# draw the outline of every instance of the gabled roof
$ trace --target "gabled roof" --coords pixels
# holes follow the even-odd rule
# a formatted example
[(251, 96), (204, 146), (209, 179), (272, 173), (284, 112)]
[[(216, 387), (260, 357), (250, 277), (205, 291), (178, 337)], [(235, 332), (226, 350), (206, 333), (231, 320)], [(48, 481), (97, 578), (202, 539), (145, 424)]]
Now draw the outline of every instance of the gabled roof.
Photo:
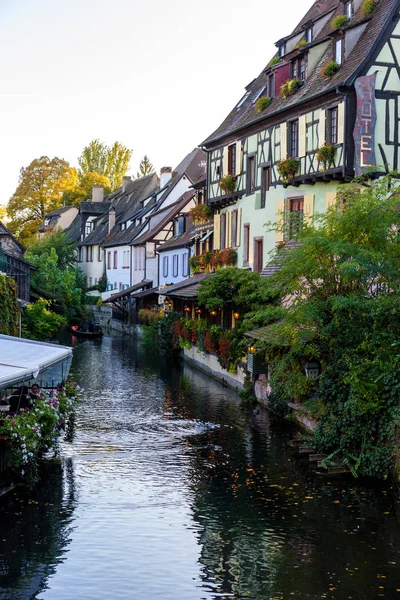
[(197, 293), (201, 282), (206, 279), (213, 276), (215, 274), (198, 273), (193, 276), (182, 281), (176, 284), (163, 288), (159, 288), (159, 294), (169, 296), (175, 296), (185, 298), (193, 297), (197, 297)]
[(6, 236), (11, 237), (15, 244), (19, 247), (22, 252), (25, 252), (26, 249), (12, 233), (8, 230), (4, 224), (0, 221), (0, 236)]
[[(105, 204), (108, 208), (95, 220), (95, 229), (82, 241), (77, 245), (82, 246), (105, 243), (108, 246), (119, 245), (128, 243), (120, 239), (125, 240), (125, 232), (121, 232), (120, 227), (120, 222), (124, 222), (124, 218), (127, 214), (131, 214), (139, 206), (141, 201), (154, 191), (158, 187), (159, 180), (156, 174), (152, 174), (148, 176), (134, 180), (128, 184), (124, 190), (122, 187), (107, 196), (104, 203), (88, 203), (91, 204)], [(109, 210), (114, 207), (116, 214), (116, 224), (109, 233)], [(127, 237), (129, 242), (138, 232)], [(133, 233), (131, 228), (130, 233)]]
[(290, 56), (300, 54), (309, 47), (323, 44), (327, 46), (313, 72), (309, 76), (305, 84), (294, 95), (284, 98), (277, 92), (270, 105), (263, 111), (261, 115), (256, 112), (254, 101), (257, 96), (267, 84), (267, 74), (280, 68), (286, 61), (282, 62), (271, 68), (265, 68), (260, 75), (249, 84), (246, 89), (249, 94), (247, 98), (239, 107), (235, 107), (223, 122), (202, 144), (207, 147), (226, 137), (234, 134), (239, 138), (241, 131), (251, 125), (262, 124), (268, 119), (310, 100), (335, 91), (341, 86), (352, 85), (372, 57), (381, 40), (387, 26), (392, 25), (391, 20), (398, 7), (398, 0), (381, 0), (369, 17), (363, 19), (361, 6), (348, 24), (342, 29), (347, 30), (363, 23), (365, 28), (350, 54), (344, 62), (339, 71), (332, 77), (326, 78), (321, 75), (322, 68), (333, 56), (333, 35), (332, 20), (337, 16), (343, 13), (343, 3), (339, 0), (328, 1), (317, 0), (292, 33), (299, 33), (307, 22), (314, 20), (326, 9), (332, 11), (329, 15), (329, 20), (313, 42), (304, 48), (291, 52)]
[(281, 268), (287, 254), (294, 248), (299, 247), (300, 243), (293, 238), (286, 243), (284, 247), (279, 250), (261, 271), (261, 275), (268, 277), (273, 275), (278, 272)]
[(77, 214), (68, 228), (65, 229), (64, 232), (67, 236), (70, 239), (75, 242), (77, 242), (80, 240), (81, 230), (81, 218), (80, 214)]
[(45, 214), (45, 218), (59, 216), (64, 213), (70, 210), (70, 209), (77, 208), (73, 206), (63, 206), (65, 207), (60, 207), (60, 208)]
[[(152, 228), (136, 239), (132, 243), (134, 246), (143, 244), (152, 239), (176, 216), (177, 216), (180, 212), (195, 195), (193, 190), (184, 193), (178, 201), (164, 209), (159, 209), (158, 214), (165, 212), (165, 216)], [(149, 216), (150, 220), (157, 213), (153, 213)]]

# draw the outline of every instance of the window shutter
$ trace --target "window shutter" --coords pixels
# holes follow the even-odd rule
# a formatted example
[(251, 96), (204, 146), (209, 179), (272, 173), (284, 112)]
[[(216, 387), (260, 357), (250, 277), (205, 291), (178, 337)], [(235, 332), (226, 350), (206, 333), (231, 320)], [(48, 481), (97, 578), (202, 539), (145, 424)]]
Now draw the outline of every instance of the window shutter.
[(237, 215), (237, 233), (236, 246), (239, 247), (240, 247), (241, 237), (241, 220), (242, 208), (238, 208)]
[(223, 171), (222, 176), (224, 176), (225, 177), (228, 173), (228, 146), (225, 146), (223, 149), (223, 167), (222, 165)]
[(304, 216), (305, 220), (307, 218), (310, 224), (312, 224), (312, 222), (314, 214), (314, 196), (315, 195), (311, 194), (309, 195), (305, 195), (304, 198)]
[(236, 175), (240, 175), (242, 172), (242, 158), (243, 154), (242, 149), (242, 143), (243, 142), (240, 141), (236, 142)]
[(343, 102), (338, 105), (338, 122), (337, 143), (339, 144), (343, 144), (344, 142), (344, 116), (345, 118), (344, 102)]
[(280, 125), (280, 134), (281, 154), (281, 160), (283, 160), (287, 158), (287, 127), (286, 123)]
[(303, 157), (306, 156), (306, 115), (301, 115), (299, 118), (299, 157)]
[(321, 109), (320, 112), (318, 129), (318, 133), (319, 147), (323, 146), (325, 144), (326, 140), (326, 111)]
[(326, 204), (325, 206), (326, 210), (335, 205), (336, 201), (336, 192), (330, 192), (326, 193)]
[(232, 211), (228, 211), (226, 214), (226, 248), (230, 248), (232, 244)]
[(220, 249), (221, 233), (221, 215), (219, 214), (214, 214), (214, 250), (218, 250)]
[(279, 242), (284, 240), (284, 234), (282, 226), (283, 225), (285, 206), (285, 199), (280, 199), (277, 201), (276, 210), (276, 225), (278, 229), (280, 230), (276, 229), (276, 242)]

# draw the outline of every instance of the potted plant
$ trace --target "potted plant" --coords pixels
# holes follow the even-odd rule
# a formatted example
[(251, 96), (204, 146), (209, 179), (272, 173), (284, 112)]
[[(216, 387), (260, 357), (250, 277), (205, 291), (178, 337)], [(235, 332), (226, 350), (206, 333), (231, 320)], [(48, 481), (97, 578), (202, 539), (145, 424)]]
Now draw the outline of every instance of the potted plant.
[(224, 264), (222, 251), (218, 250), (217, 250), (212, 253), (210, 261), (211, 262), (211, 266), (215, 269), (220, 269), (223, 265)]
[(378, 0), (364, 0), (363, 4), (362, 5), (361, 10), (363, 17), (366, 17), (370, 15), (375, 9), (378, 3)]
[(200, 266), (206, 272), (210, 272), (211, 268), (211, 260), (212, 252), (210, 251), (206, 251), (199, 257), (200, 261), (199, 260)]
[(290, 179), (294, 177), (298, 168), (301, 162), (295, 158), (291, 157), (292, 158), (284, 159), (278, 162), (277, 166), (279, 174), (281, 178), (284, 183), (289, 183)]
[(318, 161), (318, 166), (322, 164), (322, 170), (325, 170), (329, 168), (331, 164), (334, 160), (336, 152), (336, 148), (331, 144), (326, 144), (318, 149), (316, 153), (316, 157)]
[(221, 191), (225, 193), (226, 194), (233, 193), (235, 189), (236, 185), (236, 178), (233, 174), (229, 174), (219, 180), (219, 184)]
[(297, 91), (302, 85), (302, 80), (299, 78), (295, 78), (293, 79), (288, 80), (281, 86), (280, 90), (281, 94), (284, 98), (286, 98), (292, 95), (297, 92)]
[(193, 273), (197, 273), (202, 270), (200, 269), (202, 268), (201, 261), (201, 255), (196, 255), (189, 258), (189, 266)]
[(335, 17), (332, 22), (332, 28), (334, 29), (338, 29), (342, 27), (348, 23), (349, 19), (346, 15), (340, 15), (336, 17)]
[(199, 224), (203, 224), (208, 222), (212, 219), (213, 213), (212, 208), (205, 204), (198, 204), (190, 210), (189, 215), (192, 219), (195, 225)]
[(323, 68), (321, 72), (324, 77), (329, 78), (336, 74), (340, 69), (340, 65), (334, 60), (328, 62)]
[(255, 104), (256, 111), (259, 113), (263, 112), (267, 107), (271, 104), (272, 100), (270, 97), (264, 96), (260, 96), (262, 97), (258, 98)]

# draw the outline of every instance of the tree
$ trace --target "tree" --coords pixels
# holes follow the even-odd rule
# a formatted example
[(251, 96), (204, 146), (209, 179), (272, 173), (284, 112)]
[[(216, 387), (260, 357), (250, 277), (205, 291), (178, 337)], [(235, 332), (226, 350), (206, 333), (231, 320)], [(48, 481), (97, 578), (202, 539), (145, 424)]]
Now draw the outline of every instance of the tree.
[(93, 185), (99, 185), (103, 186), (105, 196), (111, 192), (111, 187), (110, 180), (106, 176), (94, 171), (89, 171), (80, 176), (77, 185), (74, 189), (64, 192), (63, 197), (63, 201), (65, 205), (69, 205), (78, 206), (81, 201), (84, 201), (92, 197), (92, 191)]
[(28, 261), (36, 265), (40, 266), (44, 257), (50, 254), (52, 249), (55, 250), (57, 257), (57, 267), (62, 270), (75, 267), (76, 259), (76, 245), (74, 241), (70, 240), (66, 234), (63, 231), (59, 230), (40, 239), (35, 239), (29, 243), (25, 257)]
[(130, 150), (117, 141), (110, 147), (97, 139), (91, 141), (89, 145), (84, 148), (81, 155), (78, 159), (81, 176), (89, 172), (96, 172), (107, 177), (110, 181), (111, 191), (122, 185), (122, 178), (127, 172), (132, 154), (132, 150)]
[(8, 226), (11, 232), (17, 235), (22, 242), (29, 240), (38, 229), (44, 218), (45, 214), (62, 206), (62, 196), (65, 191), (73, 189), (77, 182), (77, 171), (70, 167), (68, 162), (57, 157), (51, 159), (45, 155), (40, 158), (33, 160), (28, 166), (20, 170), (19, 184), (15, 192), (9, 201), (7, 208), (7, 215), (11, 220)]
[(7, 207), (2, 205), (0, 205), (0, 221), (4, 220), (5, 217), (7, 213)]
[[(320, 420), (312, 443), (317, 449), (330, 454), (329, 458), (349, 466), (353, 473), (383, 477), (388, 475), (395, 453), (395, 431), (400, 419), (399, 399), (400, 395), (400, 304), (399, 183), (389, 177), (360, 192), (359, 185), (340, 187), (338, 206), (330, 209), (326, 215), (317, 217), (315, 224), (305, 223), (298, 235), (299, 246), (279, 251), (281, 270), (269, 279), (269, 285), (286, 300), (282, 309), (282, 319), (269, 326), (262, 341), (256, 345), (263, 348), (272, 373), (272, 389), (278, 390), (286, 398), (296, 400)], [(320, 372), (317, 378), (309, 377), (304, 369), (307, 361), (318, 363)]]
[(23, 337), (40, 341), (47, 340), (54, 336), (66, 322), (65, 318), (53, 312), (49, 309), (51, 303), (41, 298), (34, 303), (29, 304), (23, 313), (22, 318), (22, 329)]
[(141, 161), (139, 166), (139, 170), (137, 173), (136, 177), (138, 178), (146, 176), (151, 174), (154, 173), (154, 168), (147, 155), (144, 155), (143, 159)]

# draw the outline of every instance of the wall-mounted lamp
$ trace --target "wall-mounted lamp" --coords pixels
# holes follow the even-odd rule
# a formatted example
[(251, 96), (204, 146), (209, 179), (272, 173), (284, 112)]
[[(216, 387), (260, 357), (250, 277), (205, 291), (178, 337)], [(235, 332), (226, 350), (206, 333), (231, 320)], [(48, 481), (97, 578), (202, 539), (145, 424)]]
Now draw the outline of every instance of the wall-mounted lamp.
[(195, 309), (195, 311), (197, 314), (201, 314), (202, 311), (200, 307), (198, 305)]
[(184, 311), (186, 312), (190, 312), (190, 307), (188, 305), (184, 305)]
[(216, 316), (217, 314), (218, 313), (214, 310), (210, 311), (210, 313), (211, 316)]
[(234, 313), (233, 311), (233, 316), (235, 320), (238, 320), (240, 316), (240, 315), (236, 310)]
[(248, 354), (256, 354), (257, 350), (255, 346), (248, 346), (247, 349)]
[(306, 376), (314, 378), (318, 377), (319, 373), (319, 367), (318, 363), (314, 362), (307, 362), (305, 365), (305, 370)]

